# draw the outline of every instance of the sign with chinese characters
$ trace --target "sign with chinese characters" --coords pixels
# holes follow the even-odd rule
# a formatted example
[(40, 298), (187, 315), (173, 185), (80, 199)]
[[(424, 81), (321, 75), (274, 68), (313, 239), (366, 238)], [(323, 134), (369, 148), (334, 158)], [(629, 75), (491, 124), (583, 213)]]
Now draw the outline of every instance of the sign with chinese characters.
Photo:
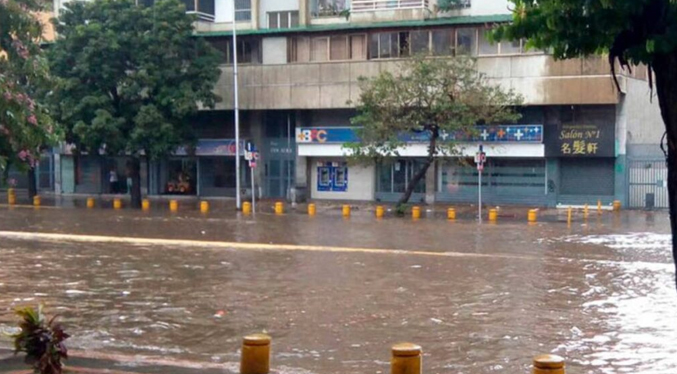
[[(448, 133), (444, 132), (439, 137), (444, 141), (498, 143), (543, 143), (543, 125), (483, 125), (476, 127), (474, 132), (468, 133), (464, 132)], [(310, 128), (296, 128), (296, 141), (300, 144), (342, 144), (359, 141), (358, 127), (314, 127)], [(401, 133), (399, 138), (402, 142), (413, 143), (426, 143), (430, 140), (428, 132), (415, 133)]]
[[(234, 139), (199, 139), (195, 148), (195, 156), (235, 156), (236, 152), (236, 143)], [(179, 147), (174, 153), (175, 156), (188, 156), (189, 154), (188, 150), (184, 147)], [(245, 143), (242, 139), (240, 142), (240, 155), (243, 156), (245, 151)]]
[(548, 128), (546, 152), (546, 156), (555, 157), (615, 157), (615, 136), (614, 125), (586, 124), (560, 124), (559, 126), (555, 126)]

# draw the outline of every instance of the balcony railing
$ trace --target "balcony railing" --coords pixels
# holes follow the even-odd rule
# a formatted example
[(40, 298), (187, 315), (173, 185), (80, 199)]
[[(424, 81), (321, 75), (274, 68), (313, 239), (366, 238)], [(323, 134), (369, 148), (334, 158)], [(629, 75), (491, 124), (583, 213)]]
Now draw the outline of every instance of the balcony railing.
[(429, 0), (353, 0), (351, 12), (363, 12), (383, 10), (413, 9), (421, 9), (428, 8), (429, 4)]
[(194, 11), (187, 11), (186, 14), (191, 14), (196, 16), (198, 20), (208, 22), (214, 22), (216, 17), (212, 14)]

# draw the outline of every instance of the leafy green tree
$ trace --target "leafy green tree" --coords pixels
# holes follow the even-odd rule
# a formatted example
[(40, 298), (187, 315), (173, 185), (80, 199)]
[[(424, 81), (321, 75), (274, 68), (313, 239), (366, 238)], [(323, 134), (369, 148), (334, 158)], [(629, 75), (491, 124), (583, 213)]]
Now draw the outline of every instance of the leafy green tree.
[(674, 257), (677, 261), (677, 0), (511, 0), (514, 4), (514, 22), (501, 28), (494, 35), (499, 39), (527, 39), (529, 46), (541, 49), (551, 49), (556, 58), (565, 59), (598, 54), (608, 54), (611, 71), (615, 79), (617, 61), (621, 67), (630, 69), (634, 66), (645, 65), (649, 68), (649, 82), (656, 92), (666, 130), (665, 140), (667, 144), (665, 150), (668, 168), (668, 185)]
[(67, 130), (67, 140), (76, 146), (76, 151), (97, 155), (129, 155), (128, 173), (132, 180), (132, 207), (141, 207), (140, 162), (141, 157), (153, 160), (169, 155), (181, 146), (191, 146), (195, 140), (195, 133), (186, 119), (202, 107), (212, 107), (217, 99), (212, 90), (221, 73), (218, 67), (221, 56), (205, 40), (194, 35), (192, 16), (187, 15), (184, 5), (176, 0), (159, 0), (149, 7), (137, 6), (133, 0), (96, 0), (92, 2), (69, 2), (55, 25), (59, 38), (51, 47), (48, 55), (52, 73), (61, 79), (53, 95), (54, 111)]
[(450, 156), (458, 153), (457, 145), (451, 140), (456, 133), (474, 133), (475, 125), (481, 123), (494, 123), (518, 120), (519, 116), (513, 108), (521, 104), (522, 99), (512, 91), (506, 91), (489, 83), (483, 74), (478, 73), (474, 59), (467, 57), (429, 59), (422, 56), (416, 56), (401, 63), (395, 73), (386, 71), (372, 79), (360, 78), (361, 93), (357, 105), (358, 115), (351, 119), (352, 124), (362, 127), (359, 131), (360, 141), (346, 145), (352, 160), (359, 162), (383, 162), (388, 158), (397, 157), (407, 144), (402, 138), (403, 134), (417, 133), (428, 139), (428, 152), (423, 166), (411, 179), (406, 190), (399, 201), (400, 206), (407, 203), (416, 187), (436, 159), (441, 156)]
[(48, 77), (46, 60), (42, 57), (40, 45), (42, 34), (41, 24), (32, 12), (40, 10), (40, 4), (33, 0), (0, 0), (0, 185), (6, 184), (10, 167), (28, 171), (29, 181), (29, 190), (31, 197), (36, 194), (36, 185), (34, 169), (45, 146), (58, 142), (58, 134), (43, 103), (41, 92), (45, 92), (50, 83)]

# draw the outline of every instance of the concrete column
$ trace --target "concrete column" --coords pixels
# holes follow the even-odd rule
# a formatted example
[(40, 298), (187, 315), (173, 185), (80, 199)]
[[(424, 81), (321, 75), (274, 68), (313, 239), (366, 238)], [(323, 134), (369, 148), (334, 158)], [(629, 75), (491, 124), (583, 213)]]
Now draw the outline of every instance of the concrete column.
[(310, 22), (310, 6), (309, 2), (312, 0), (299, 0), (299, 26), (304, 27), (302, 26), (307, 26)]
[(260, 0), (251, 0), (251, 5), (252, 9), (251, 13), (251, 26), (253, 30), (259, 29), (260, 25), (259, 23), (260, 7)]
[(426, 185), (425, 200), (426, 204), (435, 204), (435, 198), (437, 186), (436, 182), (437, 166), (438, 161), (435, 161), (430, 167), (427, 172), (425, 178)]

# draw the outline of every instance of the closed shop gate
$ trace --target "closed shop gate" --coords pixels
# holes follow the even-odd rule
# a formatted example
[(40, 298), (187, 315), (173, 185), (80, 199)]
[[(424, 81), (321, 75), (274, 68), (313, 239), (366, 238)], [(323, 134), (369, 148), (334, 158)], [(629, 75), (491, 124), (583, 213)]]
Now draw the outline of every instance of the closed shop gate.
[(667, 166), (665, 160), (659, 159), (653, 159), (649, 160), (628, 160), (628, 188), (629, 206), (632, 208), (668, 208), (669, 204), (667, 184)]

